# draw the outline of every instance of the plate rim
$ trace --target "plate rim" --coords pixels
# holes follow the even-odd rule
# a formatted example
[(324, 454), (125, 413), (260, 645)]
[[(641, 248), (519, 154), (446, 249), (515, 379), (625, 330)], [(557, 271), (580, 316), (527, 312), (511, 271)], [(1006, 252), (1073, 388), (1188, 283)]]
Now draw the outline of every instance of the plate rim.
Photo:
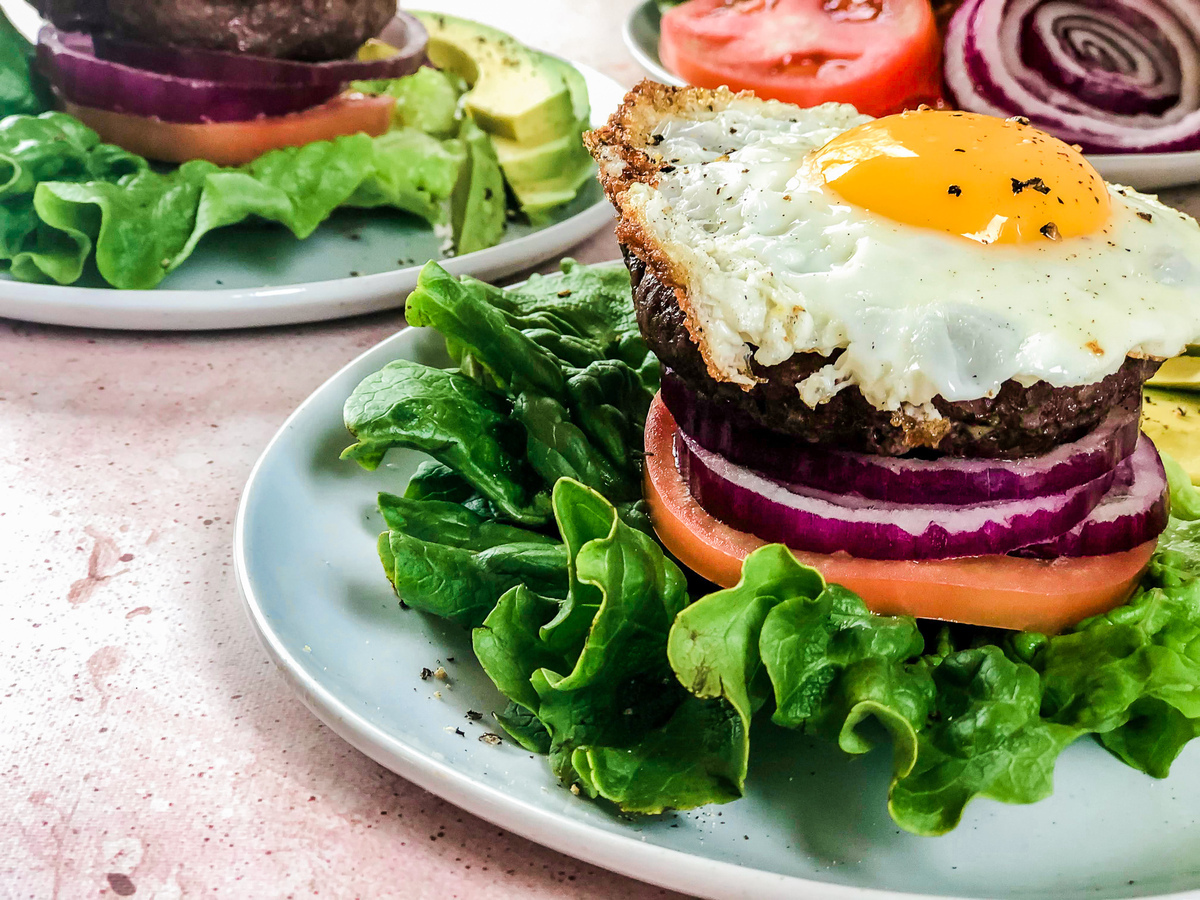
[(656, 0), (643, 0), (634, 5), (622, 23), (622, 37), (627, 49), (641, 67), (663, 83), (675, 86), (686, 86), (687, 82), (665, 68), (656, 52), (652, 54), (637, 40), (634, 34), (635, 25), (654, 16), (659, 16)]
[[(43, 324), (111, 330), (198, 331), (268, 327), (330, 320), (402, 308), (409, 290), (402, 285), (415, 281), (423, 263), (369, 275), (253, 287), (204, 289), (178, 288), (136, 290), (0, 280), (0, 317)], [(534, 266), (584, 241), (614, 219), (611, 205), (604, 196), (566, 219), (494, 246), (437, 261), (454, 275), (475, 273), (491, 279)], [(600, 84), (615, 97), (627, 89), (616, 79), (586, 64), (558, 57), (578, 69), (590, 86)], [(612, 110), (593, 108), (591, 125), (599, 126)]]
[[(652, 53), (635, 38), (635, 26), (658, 15), (656, 0), (641, 0), (632, 7), (622, 23), (622, 36), (627, 49), (641, 67), (657, 79), (669, 85), (686, 86), (688, 82), (666, 69), (656, 51)], [(1124, 166), (1167, 165), (1184, 160), (1200, 164), (1200, 150), (1160, 152), (1107, 154), (1088, 154), (1088, 158), (1104, 166)], [(1163, 187), (1183, 187), (1197, 182), (1186, 182)]]
[[(248, 573), (246, 550), (247, 515), (264, 468), (285, 436), (332, 385), (386, 350), (399, 356), (432, 330), (406, 326), (363, 351), (330, 375), (288, 415), (255, 461), (242, 491), (234, 523), (233, 549), (234, 574), (243, 608), (259, 643), (310, 712), (354, 748), (382, 766), (465, 811), (545, 847), (636, 880), (712, 900), (878, 900), (977, 900), (981, 897), (917, 893), (831, 883), (766, 871), (659, 846), (629, 834), (616, 834), (557, 813), (540, 810), (423, 753), (372, 723), (368, 717), (349, 707), (304, 668), (271, 627)], [(1138, 900), (1199, 900), (1200, 888), (1165, 894), (1129, 896)]]

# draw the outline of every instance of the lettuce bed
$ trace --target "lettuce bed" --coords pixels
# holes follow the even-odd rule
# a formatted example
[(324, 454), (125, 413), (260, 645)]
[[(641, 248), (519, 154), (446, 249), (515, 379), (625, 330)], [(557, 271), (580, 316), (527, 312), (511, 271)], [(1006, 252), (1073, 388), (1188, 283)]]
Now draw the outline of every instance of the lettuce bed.
[(640, 337), (631, 305), (628, 276), (622, 265), (585, 267), (567, 260), (560, 275), (536, 278), (511, 291), (466, 278), (456, 280), (430, 262), (408, 302), (408, 321), (440, 330), (458, 369), (443, 371), (400, 360), (363, 381), (346, 403), (345, 422), (357, 441), (342, 455), (372, 470), (393, 446), (430, 454), (402, 497), (382, 493), (378, 501), (388, 527), (378, 546), (385, 573), (407, 605), (470, 627), (477, 659), (510, 703), (496, 716), (513, 740), (548, 757), (556, 776), (575, 790), (636, 814), (732, 801), (743, 795), (754, 719), (768, 714), (777, 725), (827, 737), (851, 755), (872, 750), (864, 720), (877, 719), (891, 739), (895, 767), (887, 804), (896, 824), (919, 835), (951, 831), (975, 796), (1026, 804), (1050, 795), (1056, 758), (1067, 745), (1090, 733), (1121, 762), (1162, 778), (1186, 743), (1200, 731), (1200, 495), (1170, 459), (1173, 515), (1141, 587), (1126, 605), (1057, 636), (939, 625), (871, 614), (858, 597), (803, 566), (781, 545), (764, 546), (747, 559), (738, 586), (710, 593), (695, 589), (653, 536), (640, 496), (642, 429), (658, 380), (658, 364)]

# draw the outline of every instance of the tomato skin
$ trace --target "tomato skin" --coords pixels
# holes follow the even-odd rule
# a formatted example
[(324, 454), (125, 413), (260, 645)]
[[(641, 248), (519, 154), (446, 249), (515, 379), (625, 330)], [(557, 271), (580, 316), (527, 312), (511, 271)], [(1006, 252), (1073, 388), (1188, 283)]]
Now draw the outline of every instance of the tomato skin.
[(882, 116), (924, 103), (935, 104), (941, 99), (941, 42), (929, 0), (690, 0), (665, 12), (661, 20), (660, 57), (666, 67), (695, 86), (710, 88), (722, 86), (808, 107), (831, 101), (850, 103), (867, 115)]
[(244, 122), (180, 123), (80, 106), (63, 100), (63, 110), (97, 132), (102, 140), (152, 160), (174, 164), (202, 158), (226, 168), (243, 165), (274, 149), (298, 146), (360, 132), (375, 136), (385, 133), (391, 126), (394, 98), (357, 95), (342, 95), (320, 106), (283, 116), (261, 118)]
[[(898, 561), (857, 559), (841, 553), (829, 555), (792, 551), (800, 562), (818, 569), (828, 582), (841, 584), (860, 595), (872, 611), (885, 615), (903, 615), (1000, 628), (1054, 634), (1087, 617), (1107, 612), (1128, 599), (1147, 567), (1158, 541), (1151, 541), (1130, 550), (1106, 556), (1044, 560), (989, 556), (944, 560)], [(675, 464), (674, 443), (678, 427), (659, 397), (655, 398), (647, 419), (645, 493), (654, 527), (662, 543), (685, 565), (716, 584), (729, 588), (738, 582), (744, 557), (767, 542), (724, 524), (702, 509), (691, 495)]]

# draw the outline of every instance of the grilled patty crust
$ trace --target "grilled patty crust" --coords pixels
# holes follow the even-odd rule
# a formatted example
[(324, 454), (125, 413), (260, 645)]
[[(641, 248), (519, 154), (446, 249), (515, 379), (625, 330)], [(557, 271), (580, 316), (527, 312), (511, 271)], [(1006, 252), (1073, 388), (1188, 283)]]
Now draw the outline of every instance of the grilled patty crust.
[(752, 373), (762, 380), (751, 389), (714, 379), (690, 332), (674, 288), (664, 285), (636, 254), (623, 247), (632, 278), (634, 303), (640, 328), (652, 352), (695, 391), (725, 406), (731, 415), (808, 442), (879, 455), (900, 456), (917, 451), (936, 452), (952, 456), (991, 458), (1013, 458), (1043, 454), (1060, 444), (1077, 440), (1095, 427), (1113, 407), (1130, 400), (1140, 406), (1142, 384), (1160, 367), (1157, 360), (1128, 358), (1117, 372), (1094, 384), (1062, 388), (1040, 381), (1027, 388), (1011, 380), (1004, 383), (995, 397), (953, 402), (938, 397), (932, 402), (942, 418), (924, 419), (874, 408), (854, 385), (844, 389), (814, 409), (801, 400), (796, 384), (837, 358), (801, 352), (780, 364), (766, 367), (751, 361)]
[(35, 7), (59, 28), (94, 32), (105, 31), (115, 36), (158, 44), (170, 44), (280, 58), (317, 61), (350, 57), (367, 39), (377, 36), (397, 13), (397, 0), (35, 0)]

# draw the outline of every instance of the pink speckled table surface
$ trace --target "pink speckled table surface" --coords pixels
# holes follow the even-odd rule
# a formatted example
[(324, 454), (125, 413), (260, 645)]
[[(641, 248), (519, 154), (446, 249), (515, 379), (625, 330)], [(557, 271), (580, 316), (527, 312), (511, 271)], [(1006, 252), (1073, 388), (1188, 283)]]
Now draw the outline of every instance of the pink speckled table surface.
[[(280, 898), (297, 897), (498, 900), (502, 898), (651, 898), (669, 894), (574, 861), (469, 816), (380, 767), (341, 741), (308, 713), (274, 669), (250, 631), (234, 583), (231, 560), (232, 523), (240, 492), (255, 458), (292, 409), (338, 367), (405, 324), (400, 312), (310, 326), (196, 335), (118, 334), (0, 322), (0, 681), (0, 809), (0, 897), (72, 900), (95, 896)], [(587, 63), (630, 85), (641, 75), (620, 41), (620, 26), (632, 0), (450, 0), (429, 5), (505, 27), (533, 44)], [(602, 233), (572, 254), (591, 262), (618, 255), (612, 235)], [(1196, 192), (1167, 197), (1197, 213)]]

